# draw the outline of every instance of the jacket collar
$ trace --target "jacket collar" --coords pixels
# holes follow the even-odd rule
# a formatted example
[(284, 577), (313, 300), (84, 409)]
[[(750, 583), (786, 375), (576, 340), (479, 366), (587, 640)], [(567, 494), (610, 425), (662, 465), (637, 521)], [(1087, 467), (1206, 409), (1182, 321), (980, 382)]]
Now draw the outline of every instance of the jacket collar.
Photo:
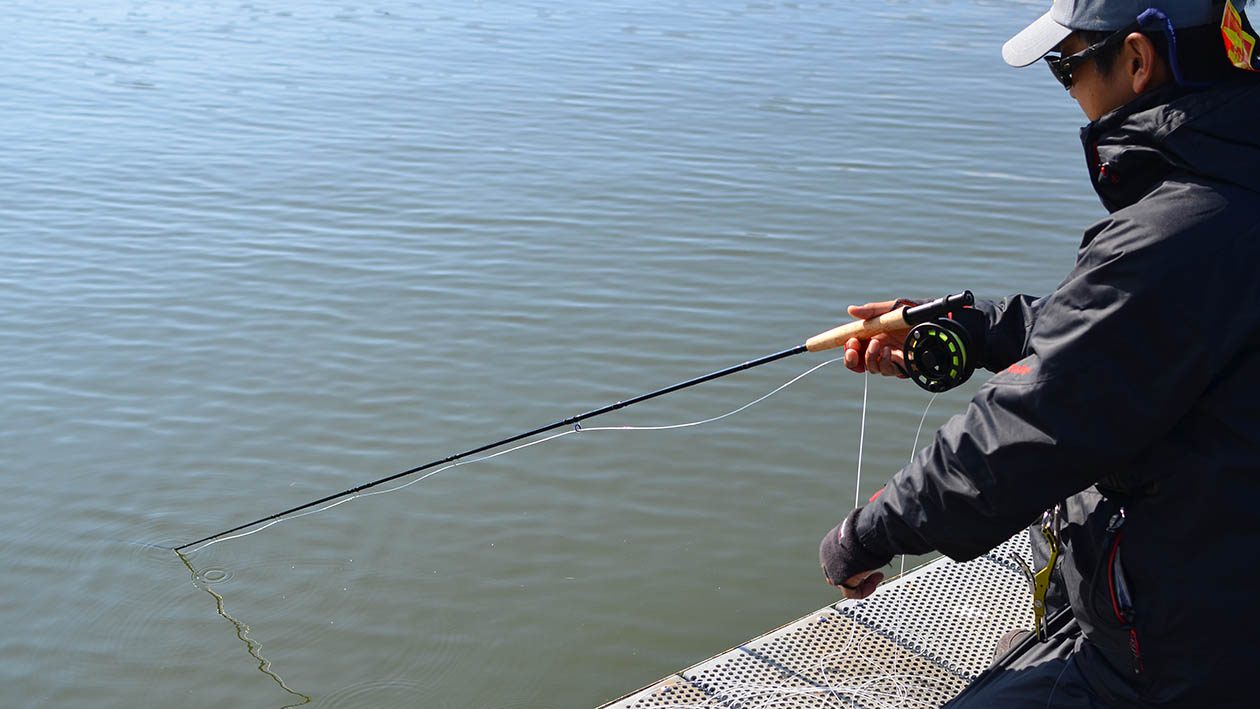
[(1113, 212), (1135, 202), (1166, 177), (1170, 169), (1152, 144), (1150, 113), (1173, 102), (1186, 92), (1176, 85), (1161, 88), (1143, 95), (1081, 128), (1081, 139), (1085, 150), (1087, 166), (1093, 187), (1107, 210)]
[(1249, 128), (1250, 118), (1260, 112), (1260, 81), (1249, 78), (1203, 91), (1190, 92), (1173, 84), (1143, 95), (1080, 129), (1091, 181), (1105, 208), (1112, 212), (1135, 203), (1175, 171), (1226, 182), (1260, 193), (1260, 138)]

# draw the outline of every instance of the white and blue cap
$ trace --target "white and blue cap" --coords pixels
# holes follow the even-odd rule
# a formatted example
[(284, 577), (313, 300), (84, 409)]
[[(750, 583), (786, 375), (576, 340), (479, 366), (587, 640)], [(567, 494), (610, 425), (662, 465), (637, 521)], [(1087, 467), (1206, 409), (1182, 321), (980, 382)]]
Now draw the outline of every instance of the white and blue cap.
[(1188, 27), (1211, 24), (1219, 20), (1219, 7), (1214, 13), (1212, 0), (1055, 0), (1050, 10), (1004, 44), (1002, 51), (1003, 58), (1010, 65), (1020, 67), (1032, 64), (1051, 51), (1075, 30), (1114, 31), (1122, 29), (1135, 21), (1140, 15), (1153, 8), (1163, 13), (1174, 28)]

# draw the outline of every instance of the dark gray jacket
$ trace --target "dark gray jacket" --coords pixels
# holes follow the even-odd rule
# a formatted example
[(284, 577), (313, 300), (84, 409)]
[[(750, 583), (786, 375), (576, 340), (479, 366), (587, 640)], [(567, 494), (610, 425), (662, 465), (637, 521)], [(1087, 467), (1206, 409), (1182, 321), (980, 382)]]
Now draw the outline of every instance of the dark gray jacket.
[[(1248, 681), (1260, 660), (1260, 615), (1251, 603), (1260, 593), (1260, 291), (1260, 85), (1247, 83), (1189, 95), (1167, 90), (1145, 95), (1082, 130), (1091, 178), (1110, 215), (1086, 230), (1073, 270), (1053, 293), (1040, 299), (1019, 296), (981, 305), (984, 367), (996, 372), (972, 400), (857, 518), (858, 540), (873, 556), (939, 550), (958, 561), (974, 558), (1029, 524), (1055, 503), (1067, 500), (1061, 581), (1086, 638), (1081, 656), (1092, 688), (1113, 706), (1131, 703), (1200, 706), (1241, 703), (1252, 691)], [(1125, 575), (1130, 603), (1115, 600), (1116, 573)], [(1124, 507), (1121, 528), (1105, 529)]]

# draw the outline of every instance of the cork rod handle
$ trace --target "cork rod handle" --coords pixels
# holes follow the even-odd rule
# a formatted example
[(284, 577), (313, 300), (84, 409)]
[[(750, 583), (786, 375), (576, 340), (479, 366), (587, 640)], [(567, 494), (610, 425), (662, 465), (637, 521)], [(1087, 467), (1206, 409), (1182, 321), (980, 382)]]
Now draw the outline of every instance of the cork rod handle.
[(902, 307), (873, 318), (848, 323), (816, 335), (806, 340), (806, 349), (811, 352), (815, 352), (842, 346), (850, 338), (866, 339), (886, 331), (909, 328), (905, 315), (906, 308)]

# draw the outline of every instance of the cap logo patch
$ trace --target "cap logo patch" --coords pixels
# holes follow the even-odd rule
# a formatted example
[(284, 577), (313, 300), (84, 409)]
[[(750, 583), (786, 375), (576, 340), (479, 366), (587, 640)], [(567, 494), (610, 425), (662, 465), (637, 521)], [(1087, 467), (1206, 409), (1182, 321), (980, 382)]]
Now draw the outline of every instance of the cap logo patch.
[(1256, 38), (1251, 32), (1255, 32), (1246, 17), (1242, 14), (1227, 0), (1221, 26), (1221, 30), (1229, 60), (1237, 68), (1255, 71), (1260, 71), (1255, 62)]

